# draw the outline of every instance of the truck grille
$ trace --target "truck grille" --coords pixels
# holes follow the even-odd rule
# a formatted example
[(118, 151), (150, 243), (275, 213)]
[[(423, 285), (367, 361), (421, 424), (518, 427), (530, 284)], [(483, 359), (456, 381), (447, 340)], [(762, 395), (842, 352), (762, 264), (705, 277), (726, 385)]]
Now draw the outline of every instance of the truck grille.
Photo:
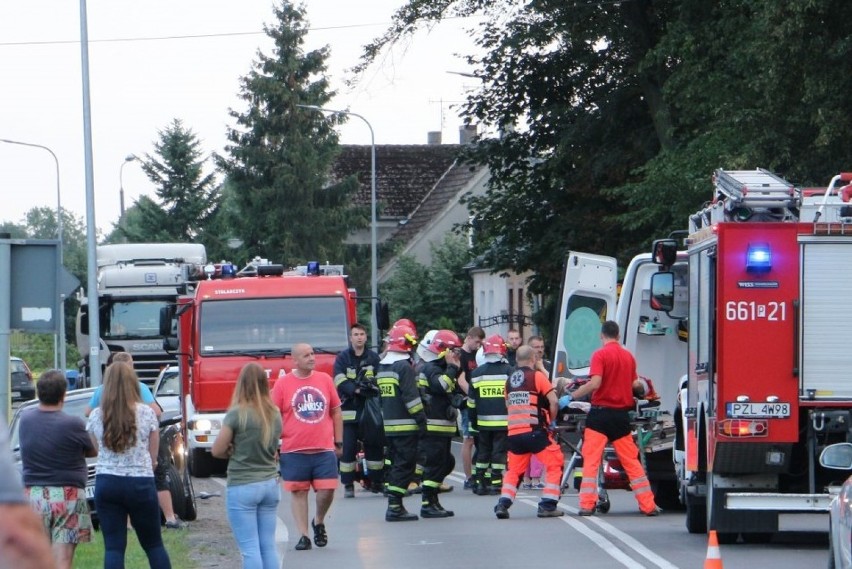
[(163, 368), (170, 366), (177, 365), (177, 360), (169, 357), (167, 354), (147, 355), (143, 354), (133, 354), (134, 368), (140, 380), (149, 386), (153, 386), (159, 374)]

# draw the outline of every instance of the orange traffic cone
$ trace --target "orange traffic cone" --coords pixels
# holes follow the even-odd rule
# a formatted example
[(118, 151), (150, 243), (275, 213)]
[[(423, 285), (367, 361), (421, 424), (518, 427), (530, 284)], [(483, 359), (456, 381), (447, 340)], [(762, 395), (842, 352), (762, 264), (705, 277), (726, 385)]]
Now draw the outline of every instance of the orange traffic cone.
[(710, 530), (706, 557), (704, 565), (704, 569), (723, 569), (723, 565), (720, 552), (716, 530)]

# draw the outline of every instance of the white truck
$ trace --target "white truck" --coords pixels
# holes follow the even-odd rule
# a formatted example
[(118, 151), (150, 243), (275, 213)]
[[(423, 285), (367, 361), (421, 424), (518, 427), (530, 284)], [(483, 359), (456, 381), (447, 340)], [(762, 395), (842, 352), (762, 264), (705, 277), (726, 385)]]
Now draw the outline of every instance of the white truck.
[[(105, 365), (110, 353), (120, 351), (131, 353), (139, 379), (152, 386), (160, 371), (167, 366), (177, 364), (176, 359), (164, 350), (159, 325), (160, 309), (175, 302), (191, 274), (201, 274), (207, 261), (206, 251), (204, 245), (188, 243), (135, 243), (102, 245), (97, 248), (99, 316), (101, 343), (101, 365)], [(88, 354), (90, 346), (87, 297), (83, 293), (76, 323), (76, 343), (81, 354)], [(88, 378), (88, 361), (84, 358), (81, 372)]]
[[(614, 258), (571, 251), (566, 262), (555, 332), (552, 380), (556, 384), (561, 377), (571, 380), (588, 377), (591, 354), (601, 346), (600, 333), (602, 321), (613, 320), (619, 324), (622, 344), (636, 357), (638, 375), (651, 379), (660, 398), (659, 411), (643, 427), (641, 445), (648, 474), (658, 505), (666, 509), (681, 508), (676, 476), (673, 466), (673, 453), (683, 451), (677, 426), (678, 391), (686, 372), (686, 331), (681, 317), (687, 314), (688, 300), (685, 286), (677, 289), (674, 310), (668, 313), (654, 311), (649, 304), (651, 277), (660, 270), (649, 254), (638, 255), (627, 266), (619, 292), (617, 263)], [(686, 285), (687, 268), (685, 255), (680, 255), (671, 270)]]

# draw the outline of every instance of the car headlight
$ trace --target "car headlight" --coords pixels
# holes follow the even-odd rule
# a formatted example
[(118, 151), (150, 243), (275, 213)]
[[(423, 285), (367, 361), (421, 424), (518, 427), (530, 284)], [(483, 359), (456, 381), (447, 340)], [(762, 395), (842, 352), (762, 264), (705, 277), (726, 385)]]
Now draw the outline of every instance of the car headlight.
[(209, 420), (211, 419), (198, 419), (193, 422), (192, 428), (193, 430), (208, 431), (217, 430), (221, 429), (221, 421), (217, 419)]

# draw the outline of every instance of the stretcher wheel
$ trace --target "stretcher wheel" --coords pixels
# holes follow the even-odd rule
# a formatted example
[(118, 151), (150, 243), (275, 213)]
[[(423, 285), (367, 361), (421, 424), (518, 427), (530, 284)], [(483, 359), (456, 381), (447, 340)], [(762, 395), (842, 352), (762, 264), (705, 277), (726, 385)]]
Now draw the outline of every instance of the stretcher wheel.
[(610, 499), (606, 498), (599, 499), (596, 505), (596, 509), (599, 513), (606, 514), (610, 510), (611, 504)]

